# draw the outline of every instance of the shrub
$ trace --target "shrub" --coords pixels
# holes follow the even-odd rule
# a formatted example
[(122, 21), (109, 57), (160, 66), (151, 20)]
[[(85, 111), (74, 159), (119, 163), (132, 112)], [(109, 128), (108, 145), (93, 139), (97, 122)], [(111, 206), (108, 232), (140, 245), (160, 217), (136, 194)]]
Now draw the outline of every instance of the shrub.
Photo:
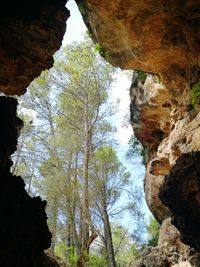
[(199, 82), (194, 84), (191, 89), (192, 104), (195, 109), (197, 109), (199, 107), (200, 103), (200, 80)]
[(140, 70), (136, 70), (137, 75), (137, 79), (143, 83), (144, 83), (147, 77), (147, 73), (144, 72)]

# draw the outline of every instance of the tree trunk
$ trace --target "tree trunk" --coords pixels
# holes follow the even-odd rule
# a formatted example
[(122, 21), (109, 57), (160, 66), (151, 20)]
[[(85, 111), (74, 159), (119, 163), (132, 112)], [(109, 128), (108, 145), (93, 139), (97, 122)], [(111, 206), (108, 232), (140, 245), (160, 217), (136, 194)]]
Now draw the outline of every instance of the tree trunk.
[(96, 233), (92, 233), (89, 237), (86, 243), (85, 242), (85, 246), (82, 249), (80, 256), (77, 262), (77, 266), (80, 267), (85, 267), (87, 263), (88, 259), (88, 255), (84, 253), (86, 252), (84, 251), (89, 251), (89, 248), (93, 241), (96, 239), (97, 235)]
[(52, 222), (53, 220), (53, 226), (51, 230), (52, 232), (52, 237), (51, 248), (50, 248), (54, 253), (55, 251), (56, 240), (57, 228), (58, 212), (58, 210), (57, 199), (54, 198), (54, 208), (52, 216), (53, 214)]
[(108, 214), (106, 208), (104, 208), (103, 211), (103, 215), (104, 229), (104, 233), (106, 242), (106, 246), (108, 255), (109, 265), (111, 267), (116, 267), (116, 263), (115, 260), (113, 244), (112, 239), (112, 235), (110, 225)]
[[(89, 149), (90, 142), (88, 132), (85, 137), (84, 152), (84, 156), (83, 175), (83, 200), (82, 207), (83, 225), (82, 223), (83, 231), (83, 247), (85, 246), (89, 238), (89, 223), (90, 219), (89, 210), (89, 188), (88, 190), (89, 184), (88, 173), (89, 167), (90, 151), (90, 147)], [(89, 248), (88, 247), (86, 253), (90, 252), (89, 251)]]

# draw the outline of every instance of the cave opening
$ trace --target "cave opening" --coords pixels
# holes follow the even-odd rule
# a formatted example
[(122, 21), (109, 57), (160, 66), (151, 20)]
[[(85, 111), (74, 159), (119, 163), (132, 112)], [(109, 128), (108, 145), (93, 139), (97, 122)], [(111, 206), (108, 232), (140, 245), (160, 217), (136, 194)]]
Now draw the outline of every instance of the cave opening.
[[(133, 139), (131, 145), (135, 145), (140, 155), (147, 166), (144, 185), (146, 202), (158, 221), (162, 221), (158, 246), (145, 251), (139, 264), (135, 262), (131, 265), (146, 266), (172, 266), (177, 263), (199, 266), (198, 253), (193, 248), (199, 249), (198, 228), (199, 224), (198, 169), (199, 155), (191, 152), (199, 150), (199, 100), (198, 95), (199, 85), (199, 55), (198, 24), (199, 3), (195, 1), (177, 1), (167, 4), (164, 0), (157, 3), (150, 1), (143, 3), (136, 1), (101, 1), (76, 1), (92, 37), (97, 42), (92, 51), (98, 52), (114, 66), (119, 66), (124, 69), (137, 69), (137, 78), (141, 77), (141, 82), (133, 82), (130, 95), (134, 121), (132, 124), (136, 134), (143, 146)], [(100, 199), (101, 194), (83, 196), (88, 194), (88, 186), (93, 186), (93, 192), (98, 188), (94, 182), (97, 176), (104, 177), (98, 172), (107, 173), (98, 168), (117, 158), (114, 149), (114, 141), (109, 140), (113, 145), (112, 150), (100, 136), (100, 132), (108, 133), (112, 128), (109, 124), (93, 125), (91, 129), (84, 119), (94, 114), (90, 111), (86, 116), (86, 109), (68, 95), (67, 100), (63, 98), (65, 91), (58, 91), (55, 99), (52, 92), (41, 95), (32, 93), (38, 105), (37, 98), (50, 97), (46, 107), (40, 102), (41, 116), (46, 116), (43, 109), (47, 108), (56, 121), (48, 128), (55, 134), (54, 124), (61, 130), (68, 123), (68, 131), (67, 138), (59, 138), (44, 134), (47, 129), (31, 109), (27, 99), (24, 110), (30, 110), (24, 121), (25, 126), (21, 137), (27, 134), (28, 139), (19, 143), (29, 143), (29, 150), (38, 150), (44, 161), (39, 166), (35, 156), (24, 154), (22, 162), (18, 160), (12, 165), (11, 156), (16, 149), (18, 136), (22, 126), (22, 120), (16, 116), (17, 100), (11, 96), (24, 94), (27, 87), (34, 78), (39, 76), (42, 70), (51, 68), (53, 64), (53, 55), (60, 47), (64, 33), (69, 12), (65, 7), (66, 1), (59, 0), (29, 1), (20, 0), (16, 3), (12, 1), (2, 6), (0, 24), (0, 89), (3, 94), (0, 99), (0, 118), (1, 124), (0, 139), (0, 163), (1, 185), (0, 204), (2, 209), (1, 232), (0, 266), (63, 266), (50, 256), (45, 256), (43, 250), (55, 244), (47, 225), (46, 202), (36, 195), (36, 187), (40, 188), (39, 182), (33, 191), (34, 175), (45, 174), (46, 170), (50, 171), (59, 165), (68, 170), (68, 174), (61, 172), (59, 176), (76, 177), (80, 179), (69, 180), (67, 190), (74, 194), (72, 199), (79, 199), (80, 222), (72, 222), (65, 227), (66, 233), (73, 233), (73, 238), (68, 234), (65, 241), (75, 261), (81, 266), (89, 262), (88, 255), (89, 245), (96, 239), (95, 226), (91, 225), (90, 214), (95, 205), (89, 206), (89, 199)], [(83, 123), (89, 134), (79, 132), (76, 136), (77, 152), (81, 155), (79, 159), (71, 150), (67, 161), (56, 159), (56, 150), (46, 153), (47, 145), (51, 147), (59, 142), (59, 152), (64, 158), (64, 150), (60, 145), (68, 140), (68, 148), (75, 144), (74, 140), (69, 141), (72, 135), (70, 131), (74, 123), (70, 123), (63, 110), (68, 106), (71, 110), (76, 106), (80, 108), (74, 115), (77, 131)], [(105, 252), (106, 257), (100, 259), (103, 266), (110, 261), (110, 266), (116, 266), (111, 239), (104, 236)], [(78, 90), (73, 91), (72, 86), (79, 79), (82, 83), (85, 75), (80, 75), (81, 71), (87, 71), (87, 60), (83, 67), (79, 61), (79, 74), (71, 69), (72, 74), (76, 76), (67, 87), (70, 96), (77, 94)], [(83, 100), (80, 91), (78, 95), (80, 102), (94, 106), (97, 99), (103, 106), (107, 94), (86, 95), (87, 101)], [(30, 137), (30, 129), (40, 125), (44, 147), (36, 143), (37, 135)], [(38, 87), (51, 86), (52, 91), (58, 86), (42, 73), (44, 79), (38, 78)], [(28, 188), (17, 172), (18, 168), (25, 173), (29, 157), (30, 172)], [(86, 179), (81, 195), (73, 190), (75, 183), (80, 183), (81, 177)], [(103, 230), (109, 235), (112, 230), (108, 224), (108, 214), (102, 213), (105, 224)], [(78, 245), (76, 226), (82, 224), (82, 246)], [(123, 183), (127, 185), (128, 173), (122, 168)], [(105, 70), (100, 74), (94, 70), (100, 80), (105, 74), (109, 79), (109, 75)], [(64, 185), (58, 186), (61, 179), (52, 186), (59, 190), (65, 189)], [(94, 82), (98, 85), (98, 80), (94, 77), (92, 82), (87, 84), (88, 92)], [(165, 239), (170, 228), (173, 233), (173, 238)], [(73, 246), (77, 242), (78, 260), (74, 257), (76, 253)], [(100, 141), (105, 145), (98, 150), (95, 146)], [(53, 206), (57, 207), (56, 198), (52, 196)], [(145, 73), (157, 73), (156, 79)], [(52, 114), (51, 106), (60, 107)], [(91, 135), (98, 129), (98, 138)], [(88, 183), (89, 173), (94, 185)], [(114, 190), (114, 199), (118, 198), (118, 192)], [(60, 75), (60, 83), (66, 82), (64, 78)], [(99, 114), (106, 112), (105, 104)], [(85, 145), (78, 151), (79, 142)], [(89, 163), (92, 156), (93, 172)], [(172, 249), (166, 252), (164, 244)], [(81, 59), (90, 57), (83, 53)], [(102, 61), (101, 67), (105, 67), (107, 63)], [(177, 191), (183, 200), (178, 200)], [(47, 159), (51, 161), (50, 165), (46, 165)], [(55, 169), (51, 175), (55, 178), (55, 174)], [(65, 114), (65, 121), (60, 117)], [(75, 163), (80, 168), (73, 168)], [(11, 164), (14, 175), (10, 172)], [(34, 194), (31, 198), (27, 192)], [(79, 162), (84, 163), (81, 169)], [(183, 170), (186, 176), (180, 175)], [(68, 216), (72, 210), (68, 208)], [(58, 221), (63, 218), (59, 214)], [(54, 101), (59, 99), (59, 105)], [(134, 213), (135, 219), (139, 213)], [(170, 223), (176, 226), (180, 233)], [(187, 247), (181, 241), (192, 247)], [(54, 216), (58, 209), (54, 209)], [(91, 56), (92, 61), (96, 56)], [(92, 143), (94, 138), (97, 143)], [(180, 187), (175, 190), (180, 182)]]

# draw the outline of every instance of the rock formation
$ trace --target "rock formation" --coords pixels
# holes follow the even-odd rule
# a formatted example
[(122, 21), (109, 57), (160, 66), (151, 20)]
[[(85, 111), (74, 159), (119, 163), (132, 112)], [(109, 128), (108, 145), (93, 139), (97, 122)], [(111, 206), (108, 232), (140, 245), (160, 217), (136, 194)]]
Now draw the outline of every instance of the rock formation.
[(65, 30), (66, 21), (69, 16), (69, 11), (64, 7), (67, 0), (31, 0), (27, 1), (23, 0), (13, 1), (5, 1), (0, 10), (0, 91), (10, 95), (20, 95), (24, 93), (28, 85), (35, 77), (39, 76), (42, 70), (52, 67), (53, 63), (53, 59), (52, 55), (59, 49)]
[(167, 218), (169, 219), (164, 220), (160, 229), (159, 238), (157, 247), (147, 247), (143, 252), (140, 258), (133, 262), (131, 267), (171, 267), (169, 266), (176, 267), (200, 267), (200, 254), (196, 252), (188, 246), (183, 244), (180, 240), (180, 233), (171, 223), (171, 219)]
[[(12, 164), (10, 157), (15, 151), (17, 147), (17, 138), (23, 123), (16, 115), (17, 102), (15, 98), (0, 96), (0, 123), (1, 127), (0, 136), (0, 179), (1, 183), (0, 192), (0, 201), (1, 215), (0, 226), (0, 267), (29, 267), (62, 266), (50, 257), (44, 254), (44, 249), (50, 248), (51, 242), (51, 234), (47, 225), (47, 217), (45, 211), (46, 201), (42, 201), (40, 197), (31, 198), (25, 190), (25, 185), (23, 179), (18, 176), (13, 176), (10, 172), (10, 168)], [(22, 95), (26, 90), (26, 88), (33, 79), (39, 75), (41, 71), (52, 66), (53, 62), (53, 53), (59, 49), (65, 29), (66, 20), (69, 16), (69, 12), (65, 7), (66, 0), (32, 0), (28, 1), (21, 0), (17, 1), (9, 1), (2, 3), (0, 11), (0, 91), (9, 95)]]
[(11, 154), (16, 150), (17, 143), (17, 139), (20, 129), (22, 126), (22, 122), (16, 115), (17, 102), (14, 98), (6, 97), (0, 97), (0, 123), (1, 127), (0, 138), (0, 178), (1, 182), (0, 193), (0, 207), (2, 215), (0, 222), (0, 235), (1, 239), (0, 252), (0, 266), (17, 267), (40, 266), (41, 259), (44, 249), (50, 248), (51, 240), (51, 235), (46, 222), (47, 218), (45, 211), (46, 201), (42, 201), (40, 197), (31, 198), (25, 190), (25, 185), (23, 179), (18, 176), (13, 176), (10, 172), (10, 167), (13, 163), (10, 159)]
[[(149, 76), (144, 84), (133, 79), (131, 91), (131, 115), (134, 129), (136, 135), (145, 147), (145, 159), (147, 166), (147, 171), (145, 179), (145, 190), (147, 203), (157, 219), (161, 222), (171, 216), (172, 222), (180, 231), (180, 239), (194, 248), (200, 249), (200, 236), (198, 232), (200, 222), (199, 209), (200, 202), (199, 193), (200, 186), (199, 177), (199, 166), (200, 136), (199, 111), (194, 109), (191, 103), (190, 89), (192, 84), (198, 82), (199, 76), (199, 13), (200, 5), (198, 0), (153, 1), (135, 0), (76, 0), (93, 39), (100, 43), (102, 55), (115, 66), (127, 69), (138, 69), (153, 74), (157, 74), (157, 78)], [(19, 95), (25, 92), (27, 86), (43, 69), (51, 67), (53, 62), (52, 55), (60, 46), (65, 27), (65, 22), (70, 13), (64, 8), (66, 0), (45, 0), (15, 1), (6, 1), (1, 7), (0, 16), (0, 91), (10, 95)], [(0, 119), (1, 123), (0, 142), (0, 168), (1, 189), (0, 204), (4, 217), (1, 223), (1, 231), (0, 266), (18, 266), (23, 267), (40, 266), (43, 250), (49, 246), (50, 234), (46, 225), (45, 204), (40, 198), (30, 198), (24, 190), (24, 184), (21, 178), (12, 176), (9, 170), (11, 164), (10, 156), (16, 148), (16, 140), (21, 123), (15, 116), (16, 101), (9, 98), (1, 97), (0, 104)], [(198, 255), (194, 257), (198, 263)]]
[(102, 52), (113, 65), (126, 69), (140, 69), (149, 73), (159, 74), (165, 85), (177, 95), (180, 90), (183, 91), (185, 87), (185, 83), (195, 82), (198, 78), (199, 50), (199, 0), (179, 1), (167, 1), (163, 0), (159, 1), (119, 0), (106, 0), (102, 1), (94, 0), (76, 0), (85, 22), (89, 29), (94, 40), (100, 43), (102, 48)]

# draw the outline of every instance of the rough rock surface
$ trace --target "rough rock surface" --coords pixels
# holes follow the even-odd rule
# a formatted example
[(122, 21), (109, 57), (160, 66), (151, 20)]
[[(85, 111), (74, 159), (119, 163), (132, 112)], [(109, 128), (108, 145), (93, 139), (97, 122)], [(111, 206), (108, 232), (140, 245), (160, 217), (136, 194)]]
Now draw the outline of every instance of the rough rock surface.
[[(200, 205), (198, 193), (199, 189), (199, 163), (200, 157), (193, 151), (200, 151), (200, 113), (191, 106), (189, 91), (186, 89), (183, 94), (176, 98), (174, 98), (170, 91), (161, 85), (152, 80), (150, 84), (149, 79), (148, 77), (144, 84), (140, 82), (134, 81), (130, 91), (131, 99), (131, 117), (134, 131), (136, 135), (142, 142), (146, 149), (147, 159), (145, 181), (144, 185), (146, 201), (157, 220), (161, 222), (172, 215), (172, 223), (178, 228), (181, 233), (181, 240), (192, 247), (200, 249), (200, 238), (197, 230), (200, 224), (199, 216), (200, 212)], [(155, 135), (159, 131), (163, 133), (160, 135)]]
[(163, 205), (158, 196), (160, 189), (160, 188), (163, 184), (164, 180), (164, 177), (161, 175), (152, 175), (150, 171), (152, 165), (152, 161), (151, 161), (147, 164), (146, 171), (146, 172), (144, 184), (145, 198), (149, 208), (154, 215), (155, 217), (160, 223), (169, 217), (171, 213), (167, 207)]
[(169, 260), (168, 259), (166, 252), (158, 247), (147, 247), (143, 252), (140, 260), (134, 263), (133, 263), (132, 267), (170, 267), (171, 265)]
[(179, 254), (180, 256), (178, 259), (178, 261), (182, 261), (187, 259), (190, 247), (184, 244), (180, 241), (180, 233), (176, 228), (175, 226), (171, 224), (171, 219), (169, 218), (165, 220), (164, 220), (160, 229), (159, 235), (158, 246), (159, 247), (161, 248), (164, 247), (169, 251), (168, 255), (172, 254), (171, 255), (172, 257), (171, 261), (173, 262), (173, 253)]
[(17, 142), (17, 138), (23, 122), (16, 116), (17, 101), (13, 98), (7, 97), (0, 97), (0, 123), (1, 127), (0, 136), (0, 178), (1, 182), (0, 193), (0, 207), (2, 215), (0, 222), (0, 238), (1, 242), (0, 247), (0, 266), (5, 267), (25, 267), (40, 266), (44, 249), (49, 248), (51, 243), (51, 234), (47, 225), (47, 217), (45, 211), (46, 201), (42, 201), (40, 197), (30, 197), (25, 190), (25, 185), (23, 179), (19, 176), (13, 176), (10, 172), (10, 167), (13, 163), (10, 159), (11, 154), (16, 150)]
[(160, 230), (158, 243), (157, 247), (147, 247), (143, 252), (140, 258), (133, 261), (131, 267), (166, 267), (164, 266), (171, 267), (200, 267), (200, 255), (194, 250), (180, 241), (180, 232), (176, 228), (176, 227), (171, 224), (171, 219), (166, 219), (162, 224)]
[(148, 158), (145, 160), (148, 160), (156, 156), (158, 146), (165, 137), (169, 135), (170, 129), (170, 114), (173, 107), (173, 101), (170, 99), (171, 97), (165, 86), (160, 83), (157, 78), (151, 75), (148, 75), (144, 83), (143, 83), (137, 79), (137, 75), (134, 74), (130, 91), (131, 105), (130, 103), (131, 121), (135, 135), (142, 140), (142, 143), (146, 150)]
[(163, 0), (159, 1), (149, 0), (150, 1), (130, 0), (106, 0), (102, 1), (94, 0), (76, 0), (85, 21), (94, 39), (102, 45), (102, 52), (113, 65), (128, 69), (141, 69), (147, 72), (159, 74), (166, 85), (170, 85), (170, 89), (177, 89), (182, 90), (186, 81), (194, 82), (198, 80), (199, 54), (199, 1), (195, 0), (183, 1), (169, 1)]
[(53, 53), (59, 49), (65, 31), (66, 21), (69, 16), (69, 12), (65, 7), (66, 0), (31, 0), (27, 1), (21, 0), (17, 1), (11, 0), (13, 1), (5, 1), (0, 10), (0, 91), (10, 95), (22, 95), (31, 81), (40, 74), (42, 70), (49, 68), (53, 65)]
[[(170, 216), (170, 212), (161, 202), (158, 197), (159, 190), (164, 180), (163, 173), (165, 164), (168, 168), (167, 162), (159, 164), (154, 164), (154, 169), (152, 164), (156, 162), (155, 158), (159, 143), (170, 133), (170, 114), (174, 104), (166, 88), (162, 84), (158, 82), (157, 78), (149, 74), (144, 84), (137, 79), (137, 75), (134, 75), (130, 91), (131, 104), (130, 105), (131, 121), (133, 128), (135, 134), (142, 143), (145, 148), (145, 161), (149, 162), (147, 166), (145, 181), (144, 185), (145, 191), (145, 197), (148, 205), (157, 220), (161, 222)], [(159, 171), (161, 168), (162, 172)]]
[[(167, 216), (172, 215), (174, 223), (180, 231), (183, 240), (196, 248), (200, 248), (199, 223), (199, 153), (191, 154), (192, 151), (199, 151), (199, 114), (190, 107), (190, 89), (191, 84), (198, 81), (199, 69), (199, 13), (200, 5), (198, 0), (169, 1), (109, 0), (76, 0), (94, 39), (101, 44), (101, 54), (114, 65), (122, 68), (141, 69), (147, 72), (158, 74), (164, 85), (159, 84), (152, 87), (151, 82), (133, 84), (131, 109), (134, 128), (137, 136), (144, 145), (146, 153), (145, 160), (149, 161), (145, 181), (145, 187), (147, 203), (159, 221), (163, 221)], [(65, 27), (65, 21), (69, 14), (64, 7), (65, 0), (44, 0), (16, 1), (12, 0), (6, 2), (1, 6), (0, 15), (0, 91), (9, 94), (21, 94), (25, 91), (27, 86), (43, 69), (51, 67), (53, 62), (52, 55), (60, 46)], [(0, 106), (0, 117), (2, 128), (0, 132), (0, 165), (1, 193), (0, 206), (7, 216), (0, 222), (1, 228), (0, 266), (40, 266), (36, 261), (40, 259), (44, 248), (49, 246), (50, 233), (48, 231), (44, 209), (45, 204), (40, 198), (32, 199), (25, 193), (23, 179), (10, 175), (9, 168), (11, 163), (9, 158), (16, 148), (16, 137), (21, 123), (15, 116), (16, 102), (12, 100), (1, 98)], [(196, 262), (194, 266), (198, 266), (199, 255), (195, 253), (190, 257)], [(167, 207), (162, 204), (158, 197), (161, 186), (160, 198)], [(27, 230), (27, 226), (33, 230), (32, 234)], [(156, 248), (151, 252), (156, 254)], [(155, 261), (156, 267), (159, 261)], [(161, 258), (165, 256), (160, 253)]]
[[(0, 97), (0, 123), (1, 127), (0, 136), (0, 178), (1, 182), (0, 193), (0, 208), (3, 215), (0, 221), (0, 266), (5, 267), (39, 267), (62, 266), (51, 257), (44, 254), (44, 249), (50, 248), (51, 240), (51, 234), (47, 225), (47, 217), (45, 211), (46, 201), (42, 201), (40, 197), (30, 197), (25, 190), (25, 185), (23, 179), (19, 176), (13, 176), (10, 172), (10, 168), (12, 164), (10, 157), (17, 147), (17, 138), (23, 123), (20, 119), (16, 117), (16, 110), (17, 102), (14, 98), (6, 97)], [(2, 3), (0, 11), (0, 91), (8, 95), (22, 95), (26, 90), (26, 88), (33, 79), (39, 75), (42, 70), (49, 68), (53, 65), (53, 53), (59, 49), (66, 26), (66, 21), (69, 16), (69, 12), (65, 7), (66, 0), (34, 0), (26, 1), (22, 0), (16, 1), (13, 0)]]
[(173, 265), (172, 267), (192, 267), (192, 265), (187, 261), (183, 261), (185, 262), (182, 262), (178, 264)]
[(169, 174), (165, 176), (165, 180), (160, 192), (160, 198), (165, 205), (169, 207), (172, 212), (172, 221), (175, 226), (180, 230), (181, 234), (181, 240), (191, 246), (199, 250), (200, 248), (200, 235), (199, 231), (200, 219), (200, 165), (200, 152), (194, 152), (181, 155), (176, 162), (176, 165), (172, 169)]

